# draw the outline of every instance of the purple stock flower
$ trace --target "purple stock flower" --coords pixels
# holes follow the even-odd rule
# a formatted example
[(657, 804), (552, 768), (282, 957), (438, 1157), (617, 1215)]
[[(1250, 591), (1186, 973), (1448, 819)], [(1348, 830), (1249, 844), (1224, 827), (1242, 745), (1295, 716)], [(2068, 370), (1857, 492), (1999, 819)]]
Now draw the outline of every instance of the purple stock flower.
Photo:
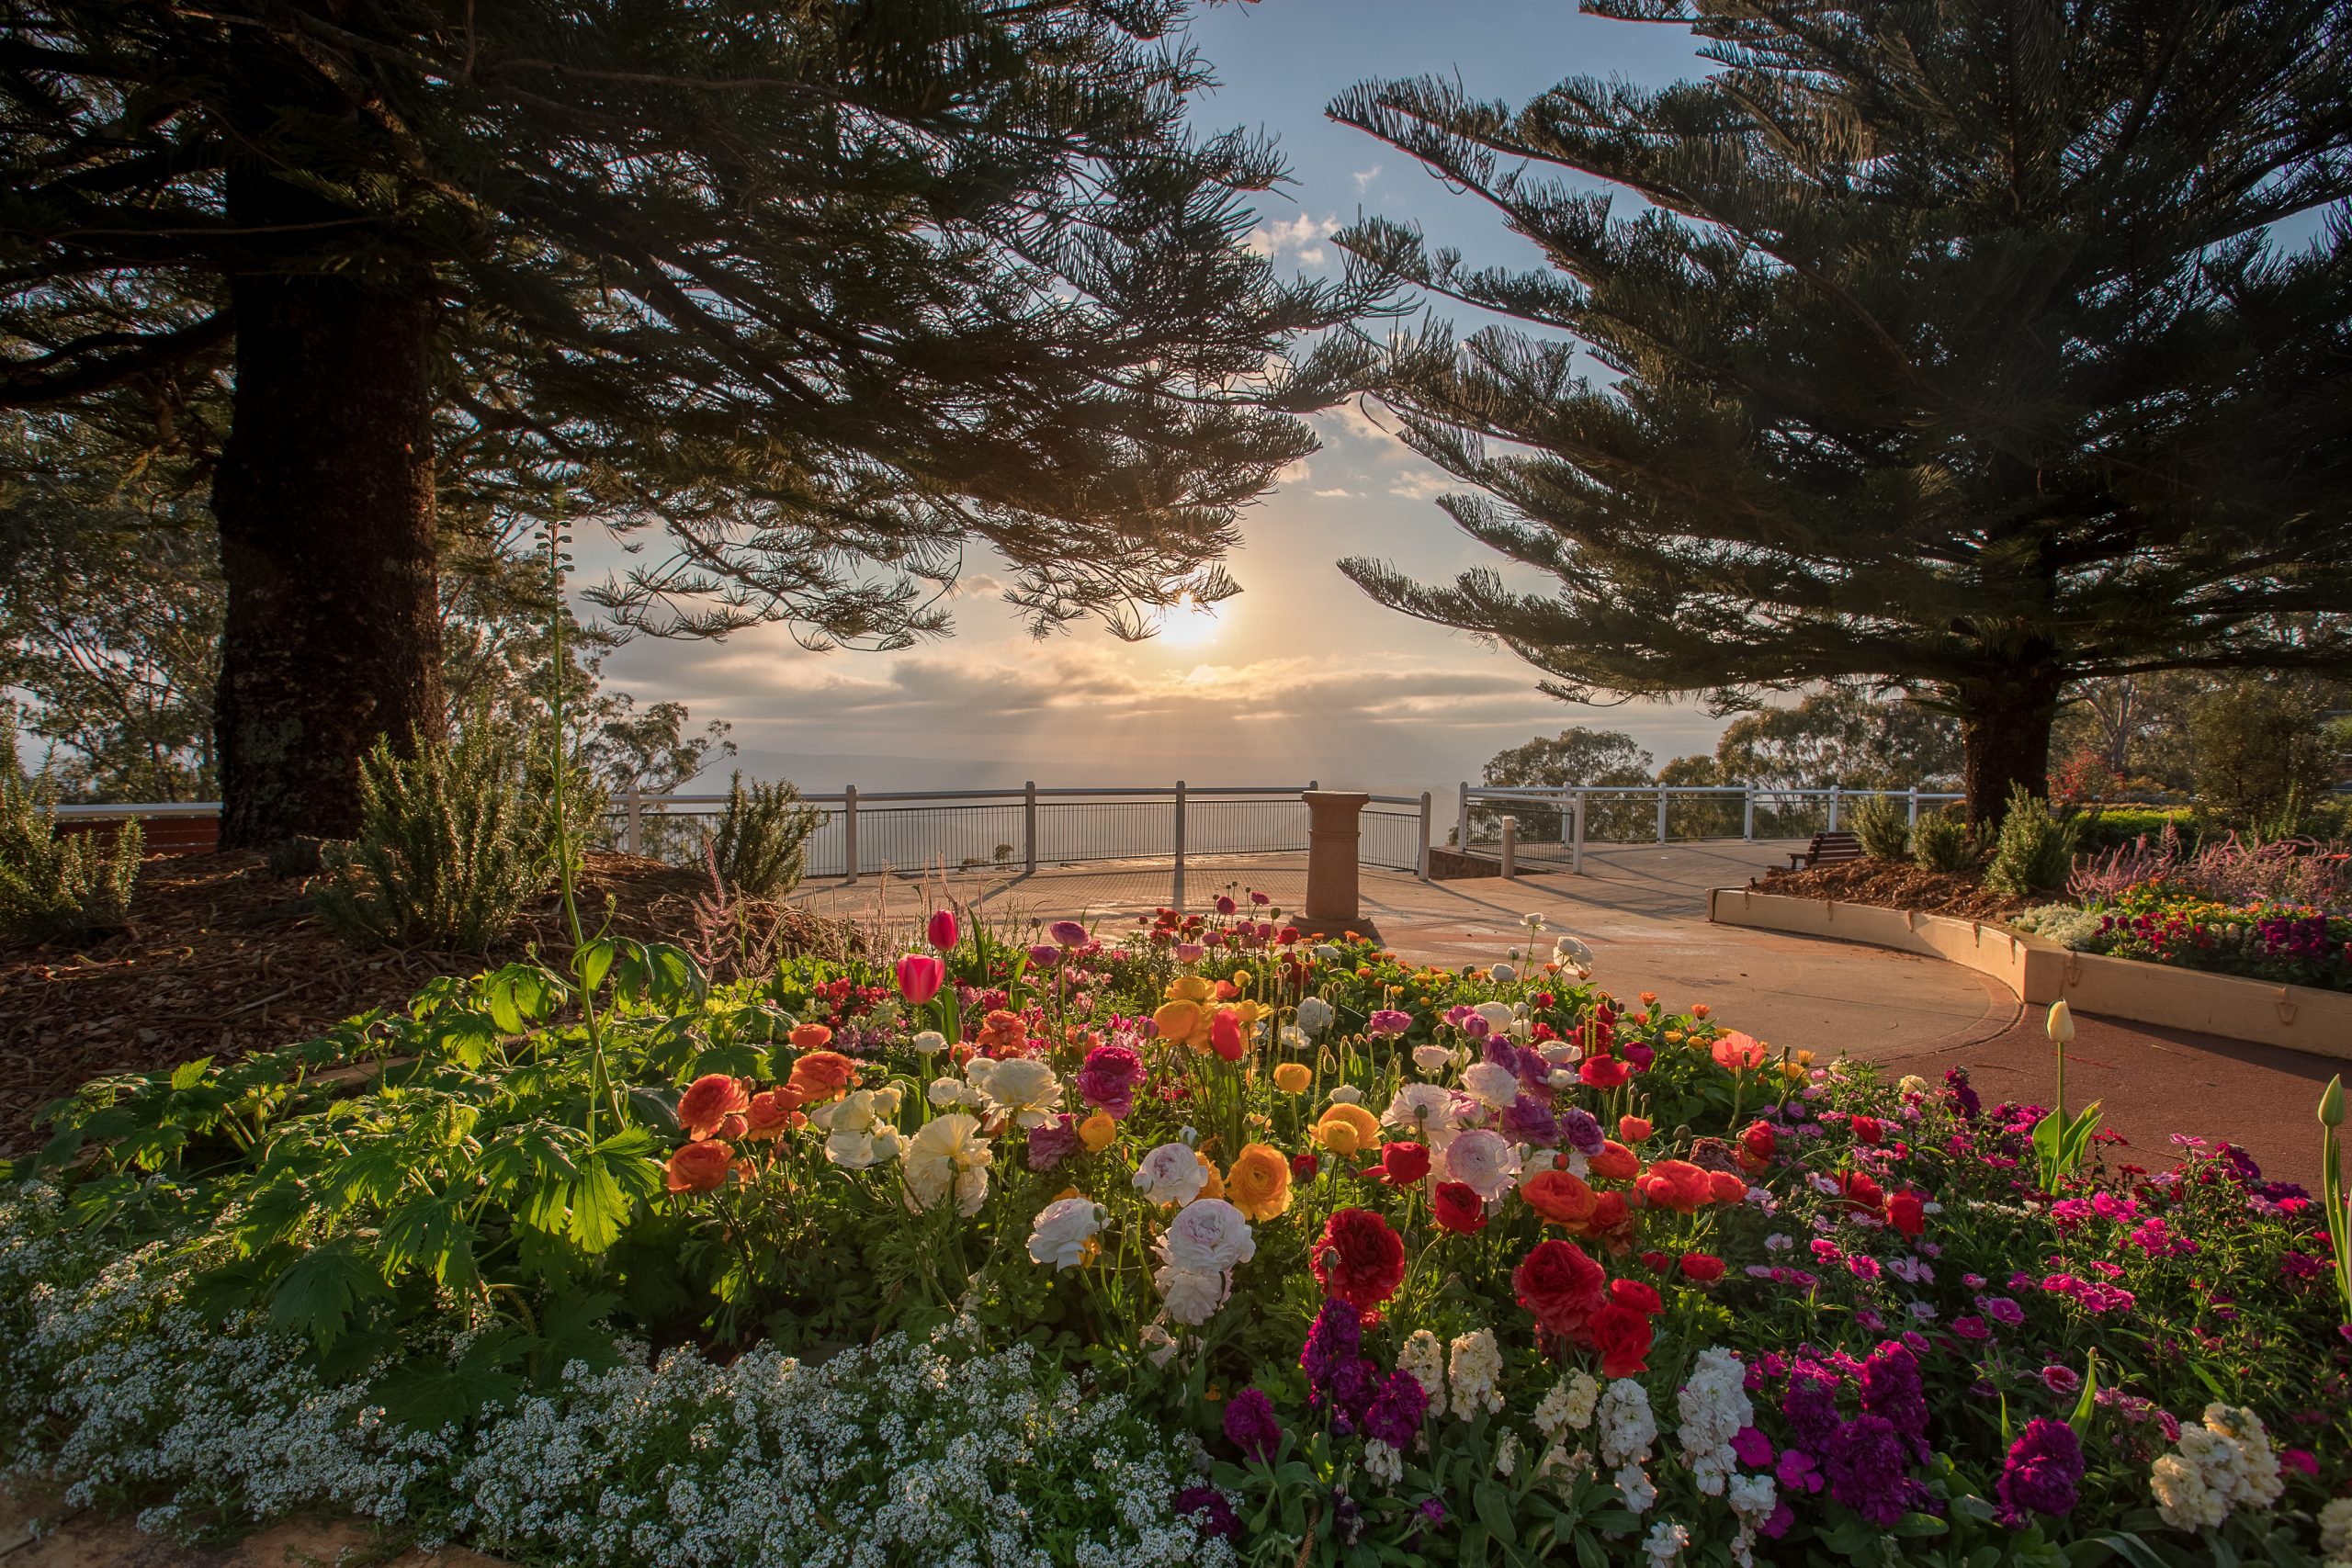
[(1080, 1142), (1075, 1117), (1064, 1111), (1055, 1121), (1043, 1123), (1029, 1130), (1026, 1147), (1026, 1162), (1029, 1169), (1041, 1172), (1053, 1170), (1077, 1151)]
[(2030, 1422), (2009, 1450), (1996, 1490), (2002, 1506), (2001, 1522), (2014, 1529), (2024, 1528), (2029, 1512), (2062, 1517), (2072, 1511), (2079, 1500), (2078, 1485), (2086, 1468), (2078, 1436), (2066, 1422), (2039, 1416)]
[(1832, 1499), (1882, 1529), (1894, 1525), (1903, 1517), (1906, 1445), (1893, 1425), (1883, 1417), (1866, 1413), (1838, 1426), (1826, 1450), (1825, 1467)]
[(1498, 1129), (1506, 1137), (1515, 1142), (1544, 1147), (1554, 1147), (1559, 1140), (1561, 1128), (1549, 1108), (1522, 1093), (1503, 1110)]
[(1308, 1381), (1310, 1406), (1333, 1411), (1343, 1426), (1361, 1416), (1373, 1398), (1372, 1368), (1361, 1354), (1361, 1314), (1354, 1305), (1336, 1297), (1326, 1300), (1302, 1349), (1301, 1365)]
[(1561, 1132), (1567, 1146), (1588, 1156), (1600, 1155), (1607, 1139), (1600, 1124), (1591, 1114), (1580, 1108), (1571, 1107), (1558, 1116)]
[(1797, 1446), (1818, 1452), (1826, 1449), (1838, 1424), (1837, 1394), (1842, 1380), (1833, 1370), (1805, 1359), (1792, 1368), (1789, 1385), (1782, 1401), (1782, 1413)]
[(1408, 1450), (1419, 1431), (1428, 1403), (1427, 1392), (1413, 1374), (1400, 1370), (1391, 1373), (1380, 1386), (1363, 1418), (1363, 1428), (1367, 1437), (1374, 1438), (1399, 1450)]
[(1918, 1364), (1911, 1349), (1896, 1341), (1883, 1341), (1863, 1364), (1860, 1375), (1862, 1406), (1865, 1411), (1886, 1420), (1894, 1431), (1909, 1444), (1916, 1459), (1924, 1461), (1928, 1455), (1927, 1433), (1928, 1415)]
[(1227, 1403), (1223, 1420), (1224, 1435), (1249, 1459), (1270, 1461), (1280, 1442), (1281, 1429), (1269, 1397), (1256, 1387), (1243, 1390)]
[(1196, 1484), (1182, 1489), (1176, 1495), (1174, 1508), (1179, 1517), (1206, 1516), (1193, 1520), (1202, 1535), (1230, 1539), (1239, 1533), (1240, 1521), (1225, 1495), (1215, 1487), (1205, 1484)]

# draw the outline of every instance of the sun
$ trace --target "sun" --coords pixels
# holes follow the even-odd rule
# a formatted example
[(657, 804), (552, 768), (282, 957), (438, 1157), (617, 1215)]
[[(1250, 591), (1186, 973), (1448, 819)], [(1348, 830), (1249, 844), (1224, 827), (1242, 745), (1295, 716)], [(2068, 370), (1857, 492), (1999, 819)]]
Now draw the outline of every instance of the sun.
[(1198, 602), (1193, 593), (1186, 592), (1163, 613), (1157, 640), (1172, 647), (1199, 647), (1214, 641), (1220, 628), (1218, 617), (1211, 608)]

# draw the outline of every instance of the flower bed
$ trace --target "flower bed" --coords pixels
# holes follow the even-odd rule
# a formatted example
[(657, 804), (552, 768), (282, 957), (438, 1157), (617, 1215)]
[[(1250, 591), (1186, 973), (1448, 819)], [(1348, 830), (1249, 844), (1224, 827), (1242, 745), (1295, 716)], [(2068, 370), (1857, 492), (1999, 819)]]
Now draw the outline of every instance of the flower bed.
[(1026, 943), (936, 917), (925, 942), (887, 965), (788, 963), (774, 977), (714, 990), (674, 948), (592, 942), (568, 976), (514, 964), (272, 1055), (97, 1081), (54, 1111), (55, 1138), (0, 1206), (0, 1424), (8, 1463), (54, 1473), (75, 1504), (138, 1507), (149, 1527), (200, 1535), (322, 1506), (525, 1559), (620, 1564), (974, 1562), (1809, 1562), (2232, 1564), (2252, 1552), (2284, 1568), (2352, 1557), (2352, 1339), (2320, 1202), (2194, 1143), (2176, 1170), (2082, 1168), (2041, 1190), (2034, 1107), (1982, 1107), (1966, 1080), (1898, 1083), (1592, 986), (1577, 945), (1463, 974), (1407, 966), (1365, 942), (1305, 943), (1270, 909), (1225, 900), (1216, 919), (1168, 915), (1117, 934), (1061, 921)]

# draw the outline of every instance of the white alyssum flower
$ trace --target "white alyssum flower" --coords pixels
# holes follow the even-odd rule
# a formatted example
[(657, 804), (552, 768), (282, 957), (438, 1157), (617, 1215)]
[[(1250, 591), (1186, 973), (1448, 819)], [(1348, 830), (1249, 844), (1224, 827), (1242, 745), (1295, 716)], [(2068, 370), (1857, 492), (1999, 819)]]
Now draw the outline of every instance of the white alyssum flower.
[(1582, 1430), (1591, 1424), (1600, 1390), (1598, 1382), (1589, 1372), (1579, 1370), (1556, 1383), (1538, 1405), (1532, 1416), (1540, 1431), (1548, 1438), (1557, 1441), (1566, 1430)]
[(1155, 1271), (1153, 1279), (1170, 1320), (1191, 1327), (1205, 1322), (1222, 1306), (1229, 1292), (1229, 1278), (1221, 1271), (1188, 1269), (1165, 1265)]
[(1238, 1208), (1222, 1199), (1200, 1199), (1183, 1207), (1155, 1243), (1162, 1261), (1176, 1269), (1223, 1273), (1255, 1256), (1255, 1241), (1250, 1223)]
[(1668, 1568), (1689, 1545), (1690, 1538), (1688, 1529), (1671, 1520), (1660, 1519), (1653, 1524), (1643, 1543), (1643, 1551), (1654, 1568)]
[(1107, 1215), (1102, 1206), (1081, 1196), (1057, 1200), (1040, 1212), (1034, 1222), (1028, 1244), (1029, 1256), (1040, 1265), (1051, 1264), (1057, 1270), (1082, 1267)]
[(1433, 1333), (1426, 1329), (1419, 1329), (1408, 1335), (1400, 1349), (1396, 1369), (1413, 1377), (1422, 1389), (1433, 1407), (1442, 1405), (1445, 1396), (1444, 1366), (1445, 1349)]
[(1207, 1182), (1207, 1170), (1193, 1148), (1183, 1142), (1170, 1142), (1153, 1148), (1141, 1161), (1133, 1179), (1134, 1188), (1156, 1204), (1189, 1204)]
[(1311, 1040), (1317, 1038), (1329, 1028), (1336, 1017), (1335, 1010), (1330, 1003), (1317, 996), (1303, 998), (1297, 1007), (1295, 1016), (1297, 1027)]
[(1739, 1431), (1753, 1424), (1754, 1407), (1745, 1389), (1745, 1368), (1733, 1352), (1716, 1346), (1701, 1350), (1678, 1395), (1679, 1445), (1700, 1492), (1710, 1496), (1722, 1495), (1738, 1463), (1731, 1443)]
[(1454, 1338), (1450, 1345), (1448, 1373), (1453, 1393), (1451, 1411), (1458, 1418), (1467, 1421), (1482, 1412), (1498, 1414), (1504, 1406), (1498, 1385), (1503, 1370), (1503, 1359), (1496, 1338), (1489, 1329), (1479, 1328)]

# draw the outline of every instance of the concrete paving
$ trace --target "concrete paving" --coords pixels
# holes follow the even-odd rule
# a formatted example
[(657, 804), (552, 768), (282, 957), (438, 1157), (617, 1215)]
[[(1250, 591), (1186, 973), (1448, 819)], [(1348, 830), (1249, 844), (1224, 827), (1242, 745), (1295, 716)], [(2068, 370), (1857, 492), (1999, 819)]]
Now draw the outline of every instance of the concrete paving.
[[(1997, 981), (1937, 960), (1855, 944), (1710, 924), (1705, 917), (1708, 888), (1746, 885), (1797, 844), (1719, 842), (1589, 846), (1581, 875), (1553, 861), (1531, 862), (1519, 878), (1422, 883), (1408, 874), (1369, 869), (1363, 873), (1363, 914), (1388, 947), (1409, 960), (1454, 965), (1492, 963), (1526, 945), (1525, 915), (1543, 914), (1546, 952), (1555, 933), (1575, 933), (1594, 950), (1600, 983), (1620, 997), (1653, 990), (1676, 1010), (1702, 1001), (1761, 1040), (1855, 1056), (1934, 1078), (1952, 1065), (1968, 1067), (1988, 1104), (2006, 1099), (2046, 1102), (2054, 1086), (2054, 1066), (2040, 1019)], [(2154, 1167), (2177, 1157), (2168, 1135), (2178, 1130), (2241, 1144), (2282, 1179), (2316, 1181), (2319, 1155), (2312, 1109), (2328, 1077), (2343, 1066), (2313, 1056), (2137, 1024), (2084, 1018), (2070, 1065), (2070, 1099), (2103, 1099), (2108, 1125), (2131, 1140), (2111, 1156)], [(894, 931), (899, 941), (944, 894), (1009, 923), (1074, 917), (1119, 921), (1171, 902), (1171, 872), (1166, 863), (1114, 863), (1018, 873), (808, 884), (797, 897), (811, 908)], [(1267, 891), (1279, 908), (1295, 908), (1305, 897), (1303, 856), (1196, 863), (1188, 868), (1189, 907), (1203, 908), (1221, 892)]]

